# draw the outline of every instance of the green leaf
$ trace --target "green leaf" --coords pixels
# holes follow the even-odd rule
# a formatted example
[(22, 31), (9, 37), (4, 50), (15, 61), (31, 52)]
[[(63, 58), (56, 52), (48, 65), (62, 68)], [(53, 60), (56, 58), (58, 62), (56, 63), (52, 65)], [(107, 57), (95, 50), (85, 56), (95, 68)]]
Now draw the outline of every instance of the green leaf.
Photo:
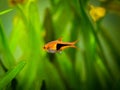
[(2, 79), (1, 81), (0, 79), (0, 90), (5, 87), (8, 83), (10, 83), (13, 78), (15, 78), (15, 77), (23, 68), (25, 64), (25, 61), (20, 62), (15, 68), (14, 68), (7, 73)]
[(65, 90), (65, 85), (64, 85), (62, 80), (60, 76), (60, 74), (57, 70), (56, 67), (47, 60), (45, 60), (44, 63), (45, 67), (44, 68), (45, 73), (44, 71), (45, 75), (45, 81), (47, 90), (55, 90), (53, 89), (61, 90)]
[(8, 9), (6, 10), (5, 10), (1, 12), (0, 11), (0, 15), (6, 14), (7, 13), (13, 10), (14, 9)]
[[(41, 49), (41, 52), (40, 50), (43, 45), (43, 41), (41, 37), (41, 32), (40, 28), (41, 28), (39, 17), (38, 10), (35, 2), (31, 2), (28, 7), (24, 9), (22, 8), (24, 7), (19, 8), (21, 11), (21, 16), (26, 29), (25, 30), (25, 34), (26, 32), (25, 36), (27, 36), (26, 40), (22, 40), (25, 38), (23, 37), (20, 38), (20, 40), (24, 43), (18, 43), (22, 46), (23, 44), (25, 48), (21, 48), (25, 51), (22, 53), (25, 53), (25, 57), (27, 58), (28, 61), (29, 59), (28, 65), (27, 63), (26, 67), (22, 73), (21, 77), (20, 77), (21, 79), (19, 83), (18, 88), (22, 86), (22, 90), (27, 90), (28, 88), (32, 90), (39, 87), (38, 86), (37, 84), (41, 85), (42, 79), (42, 74), (39, 74), (40, 79), (39, 77), (39, 80), (36, 76), (38, 73), (38, 68), (41, 69), (39, 72), (42, 73), (43, 67), (42, 69), (41, 62), (42, 64), (41, 58), (43, 58), (42, 54), (44, 54)], [(28, 14), (29, 16), (27, 17), (26, 15)], [(25, 13), (24, 10), (25, 10), (27, 11)], [(27, 57), (26, 56), (27, 53), (28, 56)], [(28, 49), (30, 51), (27, 51)], [(29, 9), (27, 10), (25, 9)], [(29, 43), (26, 43), (27, 42)], [(27, 47), (27, 50), (26, 49)]]
[(56, 54), (57, 58), (56, 62), (58, 63), (58, 66), (60, 74), (66, 85), (68, 85), (67, 88), (71, 88), (76, 90), (80, 90), (80, 87), (78, 83), (78, 79), (76, 78), (75, 69), (72, 64), (70, 60), (69, 61), (69, 57), (67, 57), (67, 55), (63, 52), (60, 54)]
[(9, 48), (9, 47), (6, 37), (4, 30), (2, 27), (1, 22), (0, 25), (0, 52), (2, 57), (3, 57), (2, 61), (4, 65), (7, 69), (8, 69), (12, 68), (10, 67), (14, 65), (15, 61), (15, 60), (12, 53), (11, 52)]

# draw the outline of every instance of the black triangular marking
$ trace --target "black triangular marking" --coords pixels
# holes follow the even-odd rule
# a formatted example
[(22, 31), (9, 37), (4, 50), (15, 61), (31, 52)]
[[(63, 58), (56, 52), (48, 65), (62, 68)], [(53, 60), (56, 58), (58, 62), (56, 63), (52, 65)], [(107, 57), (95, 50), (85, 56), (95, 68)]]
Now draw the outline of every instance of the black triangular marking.
[(56, 47), (57, 50), (61, 50), (59, 49), (64, 46), (68, 46), (70, 44), (57, 44)]

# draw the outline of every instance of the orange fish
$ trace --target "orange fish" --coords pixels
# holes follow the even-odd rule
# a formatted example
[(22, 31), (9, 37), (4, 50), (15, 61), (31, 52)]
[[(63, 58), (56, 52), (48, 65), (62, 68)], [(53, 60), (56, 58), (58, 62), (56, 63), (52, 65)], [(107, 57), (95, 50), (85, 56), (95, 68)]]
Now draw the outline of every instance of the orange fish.
[(62, 42), (62, 41), (61, 37), (60, 39), (53, 41), (49, 42), (43, 47), (44, 49), (45, 50), (50, 53), (53, 53), (60, 52), (65, 49), (70, 47), (75, 48), (76, 48), (75, 43), (78, 41), (70, 42)]

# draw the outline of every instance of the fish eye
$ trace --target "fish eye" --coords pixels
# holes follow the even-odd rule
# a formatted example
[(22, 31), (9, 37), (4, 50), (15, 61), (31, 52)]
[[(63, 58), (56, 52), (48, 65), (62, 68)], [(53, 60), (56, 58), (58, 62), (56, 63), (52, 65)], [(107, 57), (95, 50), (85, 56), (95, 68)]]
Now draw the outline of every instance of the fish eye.
[(47, 47), (44, 46), (43, 48), (45, 49)]

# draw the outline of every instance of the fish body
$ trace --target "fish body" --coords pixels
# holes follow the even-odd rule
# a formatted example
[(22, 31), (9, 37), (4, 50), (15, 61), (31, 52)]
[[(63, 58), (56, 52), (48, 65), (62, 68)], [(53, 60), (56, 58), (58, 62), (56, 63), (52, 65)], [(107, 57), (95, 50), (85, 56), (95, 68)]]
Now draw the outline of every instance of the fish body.
[(60, 52), (65, 49), (70, 47), (75, 48), (76, 48), (75, 43), (78, 41), (70, 42), (62, 42), (62, 41), (61, 37), (60, 39), (53, 41), (49, 42), (43, 47), (44, 49), (45, 50), (50, 53), (53, 53)]

